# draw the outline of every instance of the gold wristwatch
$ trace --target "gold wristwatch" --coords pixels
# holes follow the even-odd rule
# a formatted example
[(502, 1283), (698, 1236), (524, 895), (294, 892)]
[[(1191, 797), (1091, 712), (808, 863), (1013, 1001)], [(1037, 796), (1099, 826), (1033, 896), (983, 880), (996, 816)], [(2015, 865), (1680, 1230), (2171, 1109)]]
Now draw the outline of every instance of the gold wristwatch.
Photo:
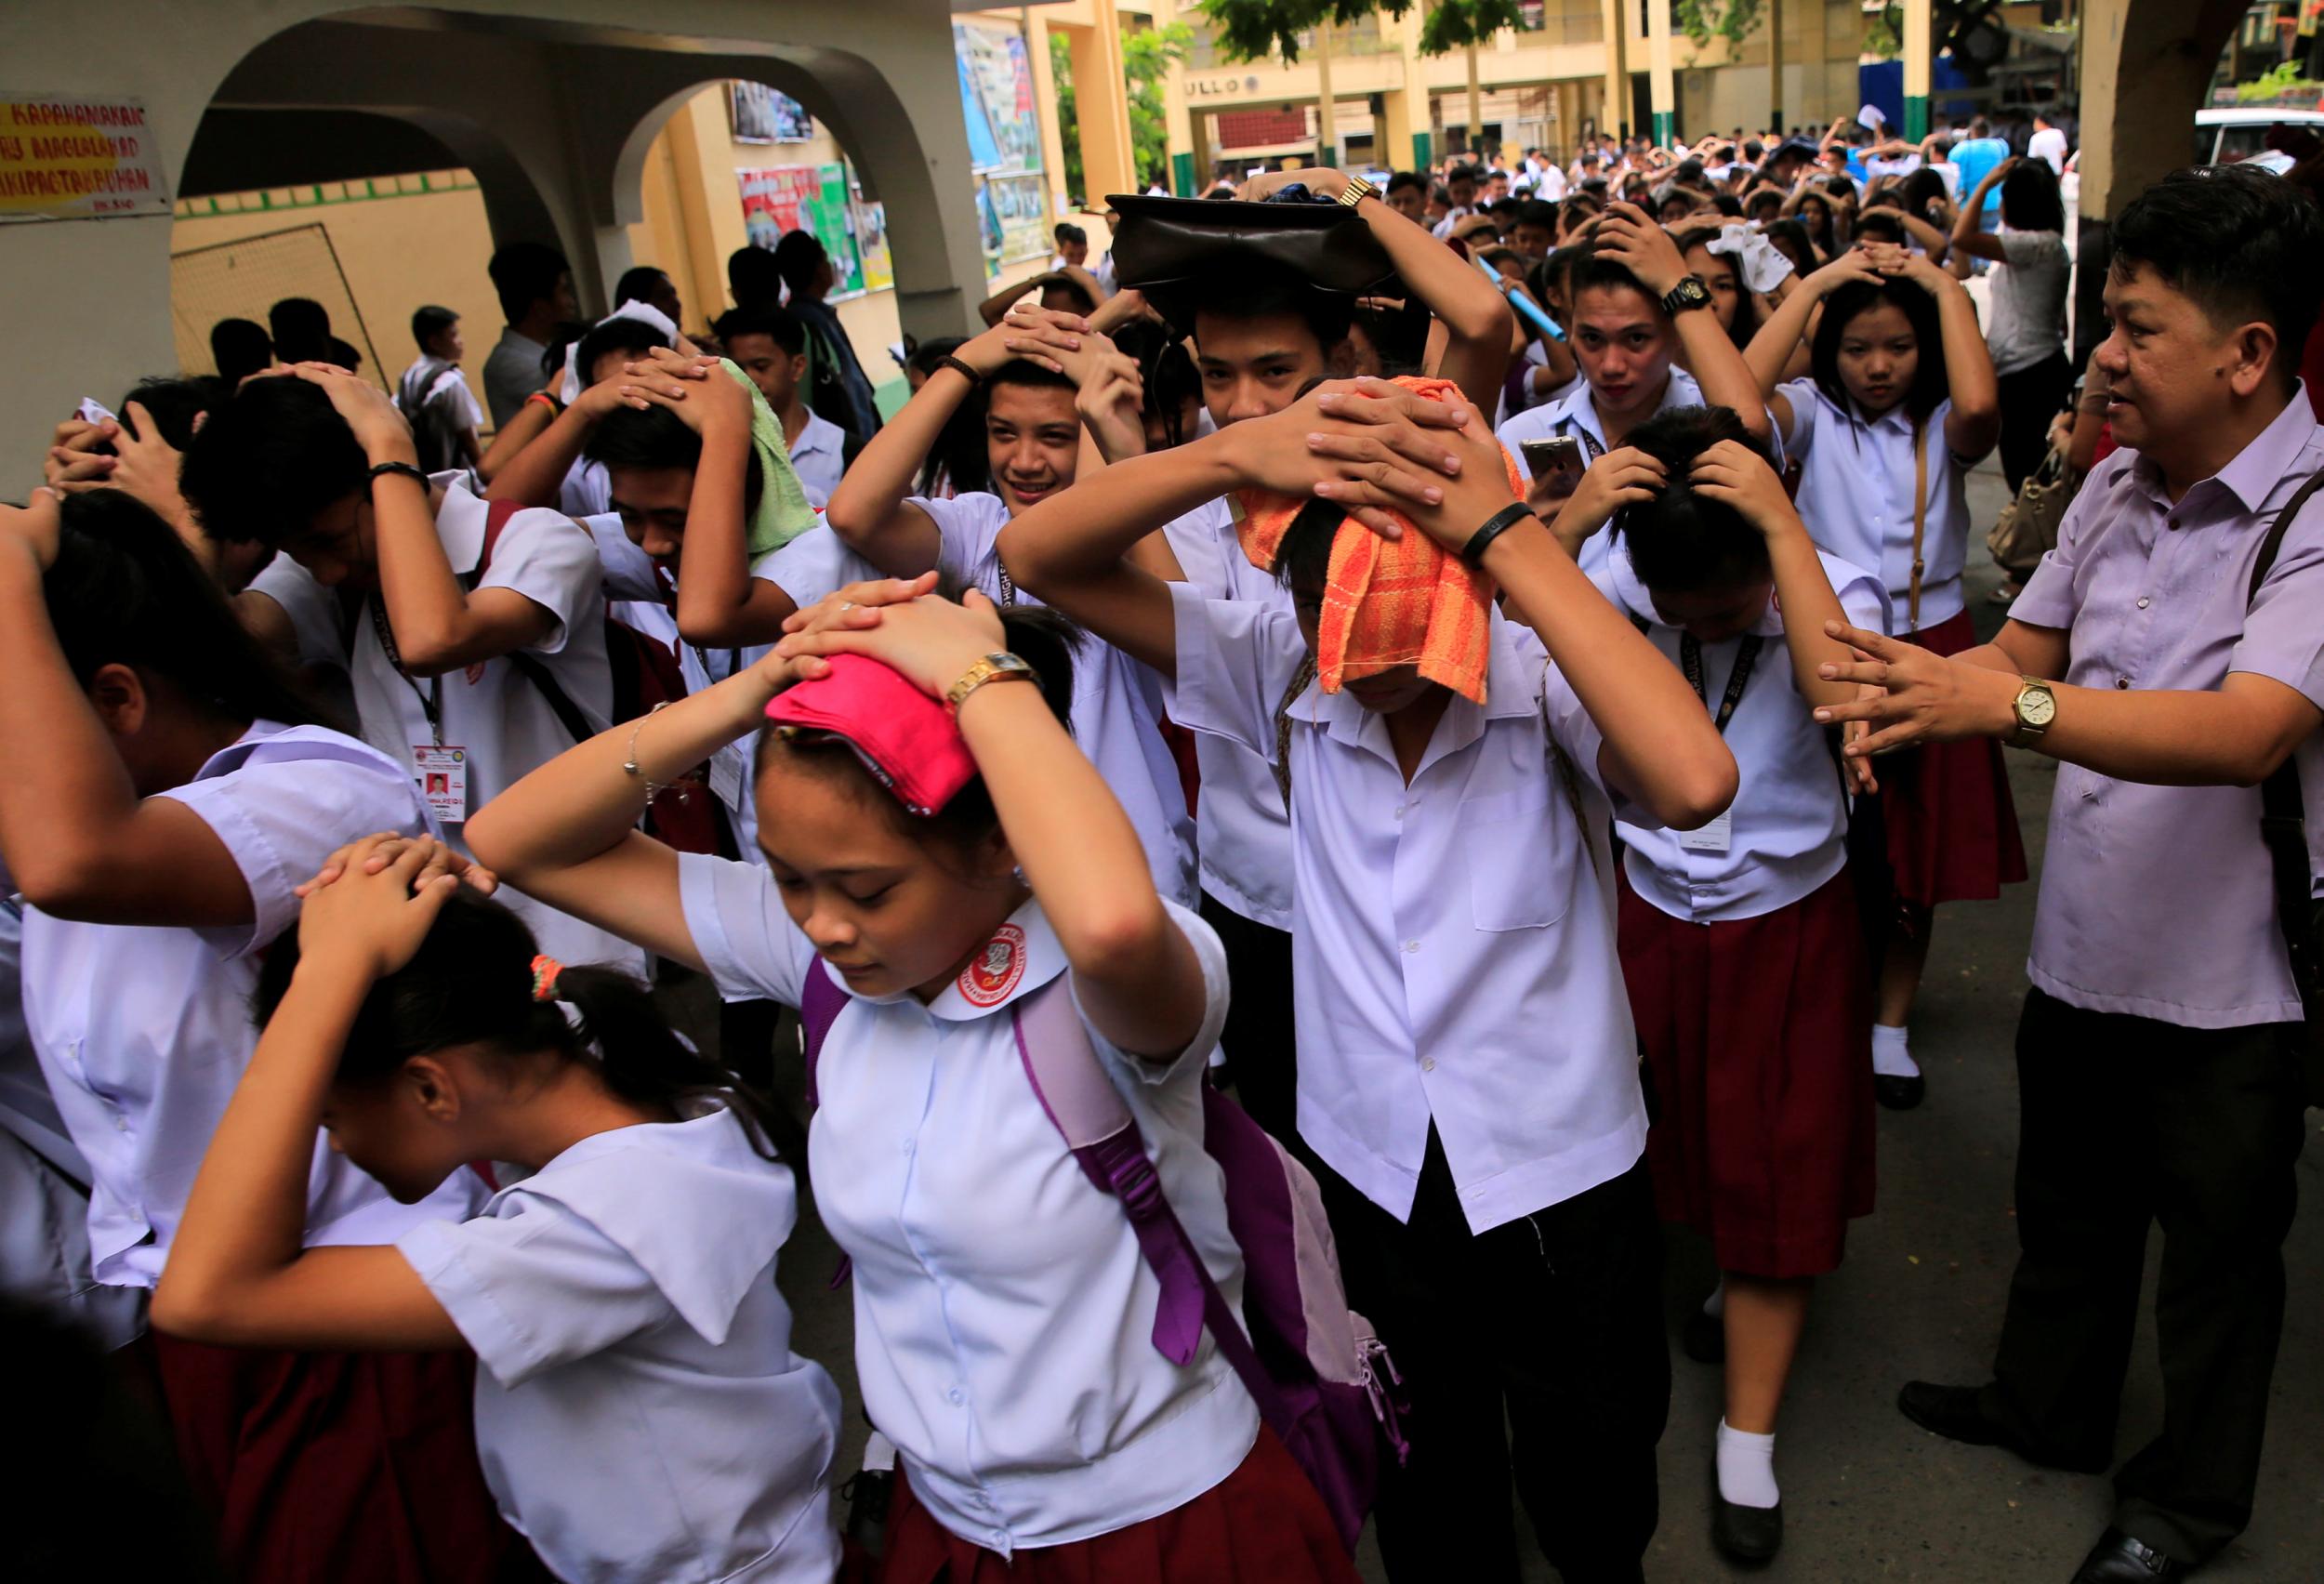
[(2055, 719), (2056, 700), (2052, 685), (2048, 682), (2029, 676), (2021, 676), (2022, 687), (2015, 696), (2013, 706), (2017, 725), (2017, 737), (2020, 745), (2028, 745), (2043, 735)]
[(1378, 196), (1380, 190), (1361, 175), (1346, 177), (1343, 190), (1338, 201), (1343, 206), (1353, 208), (1367, 196)]
[(946, 713), (956, 715), (965, 699), (978, 688), (989, 682), (1012, 680), (1029, 681), (1038, 685), (1038, 676), (1028, 663), (1012, 653), (998, 652), (984, 655), (972, 665), (947, 691), (944, 700)]

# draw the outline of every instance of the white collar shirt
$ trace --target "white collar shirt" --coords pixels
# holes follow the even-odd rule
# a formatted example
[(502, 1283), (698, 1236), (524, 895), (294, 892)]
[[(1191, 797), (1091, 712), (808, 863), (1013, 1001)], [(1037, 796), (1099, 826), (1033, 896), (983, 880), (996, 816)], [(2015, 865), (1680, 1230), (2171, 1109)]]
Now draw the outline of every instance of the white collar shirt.
[[(1889, 593), (1893, 634), (1908, 637), (1915, 515), (1915, 427), (1902, 404), (1868, 422), (1850, 401), (1845, 407), (1833, 403), (1812, 379), (1800, 379), (1779, 387), (1791, 407), (1793, 421), (1782, 438), (1787, 452), (1803, 467), (1795, 504), (1817, 546), (1850, 564), (1880, 572)], [(1970, 521), (1962, 468), (1946, 445), (1945, 426), (1951, 410), (1948, 397), (1925, 419), (1927, 486), (1921, 538), (1924, 567), (1918, 616), (1918, 629), (1932, 628), (1965, 608), (1961, 583)]]
[(711, 1578), (765, 1584), (829, 1584), (840, 1558), (828, 1486), (842, 1408), (829, 1374), (791, 1351), (791, 1313), (776, 1285), (777, 1253), (796, 1223), (796, 1188), (789, 1167), (759, 1156), (731, 1111), (716, 1104), (687, 1120), (617, 1128), (585, 1139), (492, 1199), (476, 1220), (427, 1222), (402, 1234), (396, 1245), (478, 1355), (474, 1406), (479, 1459), (499, 1508), (561, 1577), (626, 1584)]
[[(418, 774), (416, 746), (440, 745), (465, 750), (468, 811), (471, 813), (532, 771), (573, 747), (576, 742), (539, 688), (504, 655), (429, 680), (406, 677), (380, 642), (385, 606), (374, 596), (354, 617), (350, 667), (363, 738)], [(435, 524), (450, 565), (466, 588), (511, 588), (555, 618), (550, 631), (528, 650), (596, 732), (609, 729), (614, 690), (603, 634), (603, 562), (592, 533), (555, 509), (527, 508), (509, 516), (482, 578), (473, 575), (482, 557), (489, 508), (455, 475), (437, 475), (445, 491)], [(544, 953), (566, 963), (608, 963), (641, 969), (644, 954), (619, 938), (505, 888), (499, 893), (532, 927)], [(452, 825), (446, 838), (465, 851), (462, 826)]]
[[(1196, 843), (1200, 880), (1205, 892), (1244, 917), (1282, 931), (1291, 929), (1292, 888), (1288, 812), (1272, 761), (1217, 733), (1194, 733), (1200, 782), (1196, 809)], [(1268, 607), (1289, 608), (1289, 595), (1274, 578), (1253, 565), (1241, 548), (1231, 506), (1222, 497), (1165, 525), (1164, 532), (1188, 584), (1209, 599), (1244, 601)], [(1175, 685), (1166, 688), (1164, 699), (1176, 719)]]
[[(1090, 637), (1076, 651), (1071, 719), (1076, 742), (1103, 777), (1141, 838), (1157, 890), (1164, 897), (1191, 906), (1195, 901), (1195, 830), (1175, 761), (1159, 729), (1163, 707), (1159, 677), (1112, 646)], [(1005, 505), (997, 496), (979, 492), (946, 499), (914, 497), (910, 503), (931, 517), (941, 536), (940, 566), (963, 584), (978, 587), (997, 603), (1039, 603), (1007, 581), (996, 546), (1010, 518)], [(802, 608), (855, 581), (884, 576), (821, 522), (792, 540), (754, 569), (754, 575), (778, 585)]]
[[(1038, 903), (1027, 902), (955, 983), (925, 1005), (914, 996), (852, 997), (831, 1025), (818, 1061), (810, 1163), (818, 1208), (852, 1265), (857, 1370), (867, 1417), (900, 1450), (916, 1497), (947, 1530), (999, 1553), (1084, 1539), (1169, 1511), (1220, 1483), (1247, 1457), (1258, 1431), (1257, 1406), (1206, 1333), (1189, 1366), (1172, 1366), (1151, 1341), (1159, 1291), (1119, 1203), (1089, 1183), (1032, 1087), (1017, 1050), (1011, 1005), (1071, 970)], [(1225, 954), (1209, 927), (1173, 904), (1168, 910), (1201, 961), (1207, 1002), (1197, 1036), (1173, 1063), (1141, 1062), (1089, 1029), (1092, 1049), (1136, 1120), (1169, 1202), (1232, 1308), (1241, 1305), (1242, 1258), (1227, 1224), (1222, 1175), (1203, 1146), (1202, 1072), (1225, 1018)], [(680, 856), (680, 886), (688, 931), (722, 993), (799, 1004), (806, 973), (825, 971), (785, 911), (769, 872), (699, 855)]]
[(789, 444), (788, 454), (810, 504), (820, 510), (838, 485), (845, 469), (844, 446), (847, 435), (838, 426), (811, 411), (798, 439)]
[[(312, 877), (336, 848), (373, 831), (427, 834), (434, 828), (406, 770), (362, 743), (319, 727), (286, 727), (262, 721), (205, 762), (191, 782), (157, 795), (183, 804), (204, 821), (236, 863), (253, 901), (251, 924), (210, 930), (66, 921), (32, 908), (24, 916), (22, 956), (25, 1025), (61, 1121), (91, 1171), (87, 1234), (96, 1279), (106, 1285), (150, 1287), (159, 1276), (198, 1168), (258, 1039), (249, 1006), (264, 949), (298, 921), (297, 886)], [(398, 1206), (380, 1184), (337, 1155), (319, 1129), (310, 1171), (305, 1241), (309, 1246), (386, 1243), (420, 1219), (472, 1215), (484, 1197), (480, 1179), (458, 1171), (419, 1206)]]
[[(1679, 832), (1620, 822), (1625, 875), (1641, 898), (1668, 916), (1700, 923), (1730, 921), (1769, 914), (1814, 893), (1844, 865), (1847, 808), (1835, 760), (1796, 683), (1778, 605), (1771, 594), (1769, 607), (1753, 630), (1759, 650), (1723, 735), (1739, 769), (1740, 786), (1727, 815), (1727, 851), (1690, 848)], [(1635, 621), (1644, 620), (1649, 640), (1682, 672), (1682, 634), (1665, 624), (1632, 567), (1626, 544), (1617, 544), (1593, 579), (1609, 601)], [(1883, 630), (1888, 599), (1876, 575), (1823, 553), (1820, 561), (1848, 621), (1870, 630)], [(1730, 687), (1745, 640), (1740, 637), (1699, 647), (1706, 709), (1715, 716)]]
[[(1586, 465), (1593, 465), (1608, 447), (1602, 420), (1594, 405), (1593, 391), (1586, 378), (1578, 377), (1560, 397), (1513, 415), (1499, 427), (1496, 434), (1529, 482), (1532, 475), (1523, 451), (1523, 442), (1572, 434), (1583, 442)], [(1671, 365), (1663, 393), (1655, 410), (1657, 414), (1680, 407), (1702, 405), (1703, 398), (1699, 384), (1686, 370)], [(1583, 571), (1593, 575), (1601, 569), (1606, 551), (1606, 535), (1600, 534), (1585, 542), (1579, 563)]]
[[(1602, 736), (1533, 632), (1494, 616), (1486, 705), (1452, 698), (1409, 785), (1404, 782), (1384, 720), (1347, 694), (1309, 687), (1288, 710), (1294, 898), (1294, 996), (1300, 1050), (1297, 1115), (1301, 1137), (1353, 1187), (1401, 1221), (1409, 1216), (1432, 1125), (1439, 1135), (1467, 1223), (1480, 1233), (1570, 1198), (1626, 1172), (1641, 1158), (1646, 1129), (1633, 1027), (1617, 953), (1607, 797), (1597, 766)], [(1182, 723), (1275, 757), (1279, 699), (1308, 651), (1290, 611), (1206, 600), (1193, 587), (1173, 584)]]

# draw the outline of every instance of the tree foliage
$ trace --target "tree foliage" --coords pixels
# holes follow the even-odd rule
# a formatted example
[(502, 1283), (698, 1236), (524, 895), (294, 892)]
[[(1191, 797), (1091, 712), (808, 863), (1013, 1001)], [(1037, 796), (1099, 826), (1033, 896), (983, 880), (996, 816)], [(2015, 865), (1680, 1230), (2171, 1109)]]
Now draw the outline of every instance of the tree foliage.
[(1671, 0), (1673, 25), (1699, 47), (1707, 46), (1715, 39), (1722, 39), (1738, 48), (1758, 27), (1763, 9), (1763, 0)]

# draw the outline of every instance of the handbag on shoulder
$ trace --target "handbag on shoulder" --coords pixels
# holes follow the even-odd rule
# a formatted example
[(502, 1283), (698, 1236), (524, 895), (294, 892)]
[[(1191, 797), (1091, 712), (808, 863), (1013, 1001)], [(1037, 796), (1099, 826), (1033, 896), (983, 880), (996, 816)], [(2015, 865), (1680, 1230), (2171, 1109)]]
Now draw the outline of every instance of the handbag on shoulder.
[(2022, 574), (2030, 571), (2056, 544), (2061, 521), (2080, 484), (2080, 474), (2071, 467), (2064, 451), (2053, 446), (2034, 471), (2023, 481), (2015, 497), (2003, 508), (1987, 536), (1987, 547), (1995, 563), (2007, 571)]

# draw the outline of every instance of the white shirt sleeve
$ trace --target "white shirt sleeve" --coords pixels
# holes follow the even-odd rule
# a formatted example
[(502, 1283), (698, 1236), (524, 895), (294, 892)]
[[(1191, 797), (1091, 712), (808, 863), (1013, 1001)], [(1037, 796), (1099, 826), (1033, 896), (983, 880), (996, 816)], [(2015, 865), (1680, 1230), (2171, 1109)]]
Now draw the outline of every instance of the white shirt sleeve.
[(383, 759), (376, 766), (339, 759), (306, 758), (266, 759), (263, 750), (231, 773), (200, 779), (156, 795), (180, 802), (201, 817), (233, 858), (253, 900), (251, 924), (201, 930), (203, 938), (222, 958), (232, 961), (269, 944), (297, 922), (301, 901), (293, 890), (314, 877), (337, 848), (377, 830), (417, 834), (421, 821), (409, 774)]
[[(1193, 912), (1165, 898), (1162, 903), (1170, 919), (1194, 950), (1201, 969), (1205, 999), (1204, 1018), (1195, 1036), (1178, 1054), (1167, 1062), (1136, 1057), (1115, 1047), (1091, 1026), (1089, 1030), (1093, 1049), (1143, 1085), (1159, 1086), (1187, 1072), (1201, 1073), (1219, 1040), (1229, 1007), (1229, 975), (1224, 948), (1214, 930)], [(1076, 1010), (1081, 1009), (1076, 986), (1074, 992)]]
[(532, 653), (555, 654), (563, 648), (574, 623), (599, 611), (603, 596), (603, 565), (595, 538), (578, 523), (558, 512), (536, 508), (514, 513), (504, 529), (479, 588), (508, 588), (521, 594), (551, 614), (556, 624), (550, 632), (527, 648)]
[(677, 1313), (667, 1297), (638, 1261), (582, 1219), (547, 1200), (519, 1197), (514, 1214), (484, 1217), (464, 1222), (426, 1221), (405, 1233), (395, 1244), (498, 1383), (512, 1389), (545, 1369), (599, 1353), (626, 1339), (671, 1319)]
[(302, 667), (327, 666), (345, 669), (350, 655), (341, 626), (341, 614), (335, 592), (317, 583), (303, 566), (279, 551), (251, 581), (246, 591), (262, 595), (280, 607), (293, 627), (298, 648), (297, 661)]
[(1206, 599), (1189, 584), (1169, 585), (1176, 625), (1176, 680), (1171, 695), (1171, 719), (1190, 730), (1211, 733), (1240, 744), (1273, 764), (1277, 755), (1276, 713), (1307, 650), (1289, 609)]
[(1802, 460), (1812, 442), (1821, 391), (1813, 379), (1797, 379), (1778, 385), (1776, 392), (1788, 400), (1793, 419), (1779, 436), (1785, 455), (1791, 460)]
[(717, 988), (727, 1000), (761, 998), (799, 1006), (805, 972), (815, 953), (785, 911), (769, 870), (757, 865), (704, 854), (680, 853), (680, 904), (689, 932)]
[(751, 565), (751, 575), (780, 587), (803, 610), (850, 584), (881, 575), (826, 525), (819, 522)]
[(997, 562), (997, 535), (1009, 520), (1005, 504), (995, 495), (974, 493), (947, 499), (914, 497), (905, 504), (918, 508), (932, 520), (940, 535), (939, 566), (947, 575), (963, 583), (983, 587), (988, 582), (987, 562)]

